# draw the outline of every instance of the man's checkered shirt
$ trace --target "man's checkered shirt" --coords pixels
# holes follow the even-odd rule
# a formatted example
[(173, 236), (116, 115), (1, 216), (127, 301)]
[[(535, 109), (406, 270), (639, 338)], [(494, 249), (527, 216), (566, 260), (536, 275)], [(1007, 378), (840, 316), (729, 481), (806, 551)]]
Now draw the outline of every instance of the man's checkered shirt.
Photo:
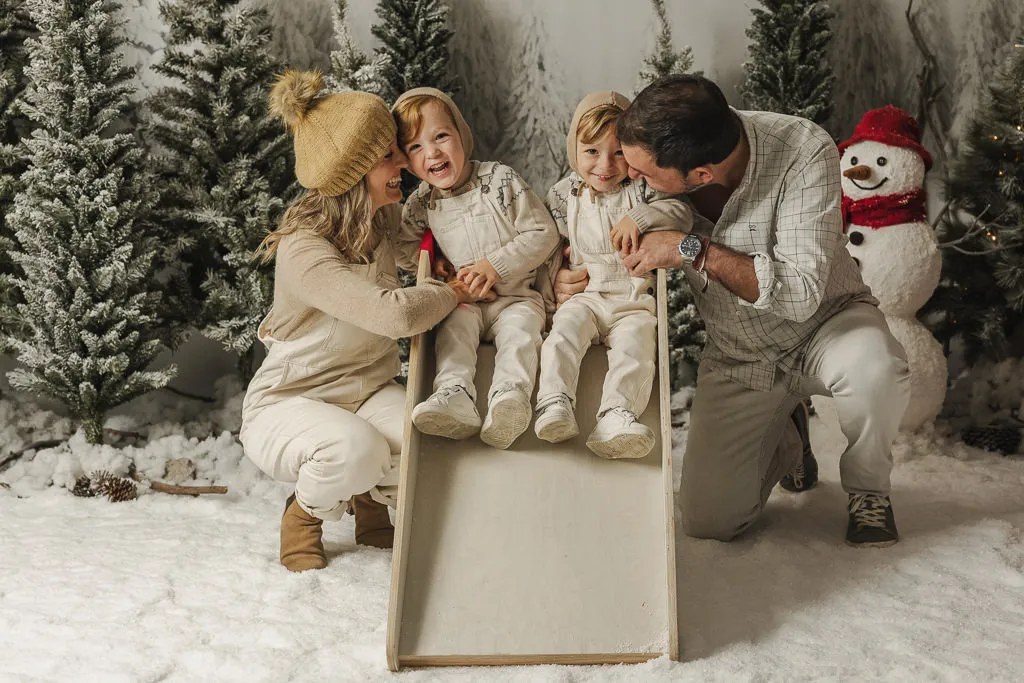
[(750, 145), (750, 160), (740, 185), (727, 202), (713, 232), (708, 222), (699, 220), (694, 229), (709, 231), (712, 241), (753, 257), (760, 295), (754, 304), (744, 301), (713, 280), (702, 294), (700, 276), (687, 266), (686, 274), (707, 329), (708, 341), (701, 364), (725, 373), (732, 379), (755, 390), (770, 391), (778, 370), (795, 379), (800, 375), (806, 343), (823, 322), (853, 302), (877, 303), (863, 282), (857, 264), (845, 248), (846, 240), (842, 228), (839, 154), (828, 133), (806, 119), (767, 112), (737, 112)]

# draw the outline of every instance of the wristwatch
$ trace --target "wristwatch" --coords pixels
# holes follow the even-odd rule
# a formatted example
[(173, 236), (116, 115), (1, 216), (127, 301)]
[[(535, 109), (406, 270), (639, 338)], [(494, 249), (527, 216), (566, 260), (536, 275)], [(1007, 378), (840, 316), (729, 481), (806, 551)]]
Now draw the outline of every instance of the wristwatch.
[(709, 280), (705, 267), (707, 252), (710, 241), (709, 237), (689, 232), (678, 244), (677, 249), (685, 264), (690, 264), (701, 277), (701, 292), (705, 292), (708, 288)]
[(704, 242), (701, 237), (693, 233), (689, 233), (679, 242), (677, 248), (680, 255), (686, 264), (692, 264), (698, 257), (701, 253), (704, 247)]

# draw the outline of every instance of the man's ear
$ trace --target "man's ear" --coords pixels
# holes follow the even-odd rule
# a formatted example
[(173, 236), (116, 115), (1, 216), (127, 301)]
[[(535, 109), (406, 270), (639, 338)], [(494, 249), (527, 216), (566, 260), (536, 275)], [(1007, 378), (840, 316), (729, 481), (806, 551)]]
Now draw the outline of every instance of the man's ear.
[(690, 171), (690, 179), (695, 180), (695, 184), (699, 186), (712, 183), (716, 180), (715, 175), (710, 166), (698, 166)]

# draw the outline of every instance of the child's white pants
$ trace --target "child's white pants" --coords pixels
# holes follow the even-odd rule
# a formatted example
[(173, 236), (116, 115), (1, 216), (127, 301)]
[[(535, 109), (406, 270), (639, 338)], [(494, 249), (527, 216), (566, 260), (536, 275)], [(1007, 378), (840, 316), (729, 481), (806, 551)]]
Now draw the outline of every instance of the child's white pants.
[(650, 397), (655, 370), (657, 316), (655, 299), (647, 294), (638, 297), (582, 291), (559, 307), (554, 316), (551, 331), (542, 345), (537, 405), (562, 392), (575, 402), (581, 361), (592, 344), (601, 343), (607, 345), (608, 371), (605, 378), (599, 414), (616, 407), (624, 408), (639, 416), (646, 407)]
[(405, 389), (391, 381), (368, 398), (353, 411), (342, 406), (300, 396), (285, 399), (257, 409), (244, 423), (240, 436), (245, 452), (262, 471), (278, 481), (295, 482), (295, 498), (302, 508), (315, 517), (331, 521), (340, 519), (346, 510), (346, 502), (352, 497), (369, 491), (375, 500), (394, 506), (397, 499), (398, 479), (405, 414)]
[(439, 326), (435, 340), (437, 371), (434, 382), (434, 390), (455, 384), (463, 385), (472, 397), (476, 399), (475, 376), (477, 364), (477, 350), (481, 339), (494, 342), (496, 349), (495, 366), (489, 395), (499, 388), (517, 388), (531, 396), (534, 387), (545, 316), (542, 305), (532, 297), (528, 299), (501, 297), (496, 301), (488, 303), (460, 304)]

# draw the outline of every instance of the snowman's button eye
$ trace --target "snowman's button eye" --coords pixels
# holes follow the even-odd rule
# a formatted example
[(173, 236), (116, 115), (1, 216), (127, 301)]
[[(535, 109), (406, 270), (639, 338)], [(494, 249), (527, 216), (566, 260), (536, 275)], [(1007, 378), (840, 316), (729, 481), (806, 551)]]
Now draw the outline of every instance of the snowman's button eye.
[(885, 166), (887, 163), (887, 159), (884, 157), (878, 157), (876, 161), (877, 165), (880, 166)]
[(858, 159), (856, 156), (852, 156), (850, 160), (851, 165), (854, 166), (858, 165)]
[(850, 243), (854, 245), (854, 246), (858, 246), (862, 244), (864, 240), (864, 237), (862, 233), (858, 231), (850, 232), (849, 239)]

